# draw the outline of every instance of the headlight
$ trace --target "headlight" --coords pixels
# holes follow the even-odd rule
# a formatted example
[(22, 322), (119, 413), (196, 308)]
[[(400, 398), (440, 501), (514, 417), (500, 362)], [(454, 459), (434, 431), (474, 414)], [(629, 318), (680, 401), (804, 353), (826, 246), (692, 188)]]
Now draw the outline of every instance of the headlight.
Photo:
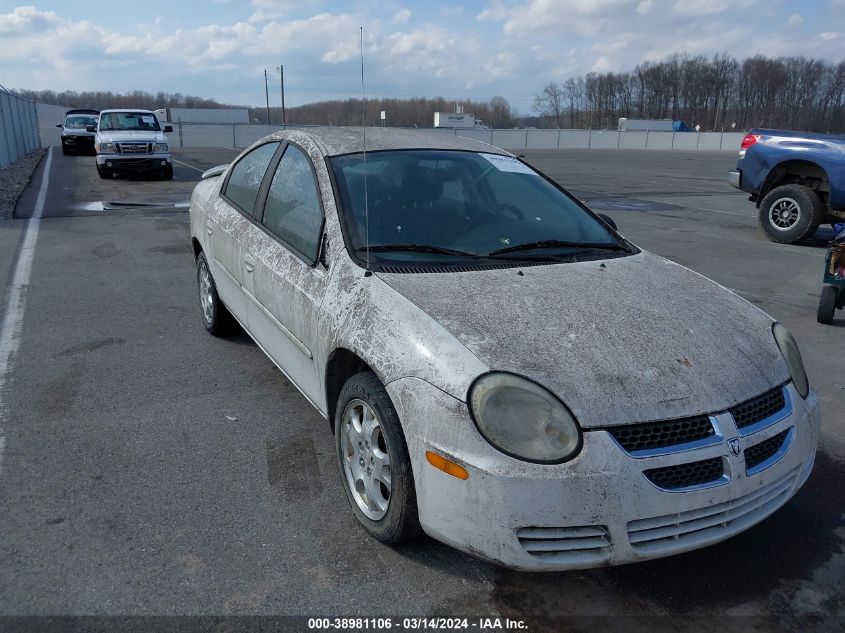
[(168, 152), (169, 151), (169, 147), (168, 143), (155, 143), (154, 148), (154, 153), (164, 152)]
[(809, 392), (809, 382), (805, 370), (802, 358), (796, 342), (790, 332), (780, 323), (773, 324), (773, 333), (778, 346), (785, 360), (790, 372), (794, 386), (802, 398), (806, 398)]
[(102, 153), (116, 153), (115, 144), (113, 143), (98, 143), (95, 151)]
[(489, 373), (477, 379), (470, 390), (470, 410), (478, 429), (488, 442), (504, 453), (523, 460), (540, 463), (559, 463), (569, 460), (577, 454), (581, 447), (581, 432), (576, 421), (565, 406), (551, 393), (535, 383), (515, 375), (506, 373)]

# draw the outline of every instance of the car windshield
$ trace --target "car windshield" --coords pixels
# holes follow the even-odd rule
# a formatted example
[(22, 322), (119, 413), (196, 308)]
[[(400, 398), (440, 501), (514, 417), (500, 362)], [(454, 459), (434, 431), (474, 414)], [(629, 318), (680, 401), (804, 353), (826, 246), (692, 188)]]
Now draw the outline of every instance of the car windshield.
[(160, 127), (156, 118), (152, 113), (138, 112), (109, 112), (100, 114), (100, 120), (99, 131), (160, 131)]
[(631, 252), (631, 246), (619, 239), (575, 201), (528, 166), (513, 157), (467, 151), (402, 150), (372, 152), (335, 157), (330, 161), (341, 198), (344, 229), (348, 246), (359, 258), (368, 245), (374, 261), (455, 261), (463, 258), (553, 260), (587, 250)]
[(66, 119), (64, 126), (70, 129), (85, 129), (88, 125), (97, 126), (97, 117), (92, 115), (69, 115)]

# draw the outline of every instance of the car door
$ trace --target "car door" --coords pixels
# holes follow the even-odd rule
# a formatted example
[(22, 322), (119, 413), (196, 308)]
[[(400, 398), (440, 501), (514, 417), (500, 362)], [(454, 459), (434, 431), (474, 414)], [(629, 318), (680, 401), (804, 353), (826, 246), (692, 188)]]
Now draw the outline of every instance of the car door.
[(246, 325), (246, 302), (243, 295), (242, 241), (252, 225), (262, 183), (274, 156), (281, 144), (277, 142), (271, 142), (260, 146), (241, 157), (230, 171), (221, 187), (220, 196), (208, 209), (206, 221), (207, 242), (210, 250), (212, 271), (220, 298), (238, 320)]
[(322, 201), (313, 165), (305, 151), (293, 144), (287, 144), (269, 183), (257, 230), (252, 231), (245, 246), (244, 259), (245, 275), (243, 284), (246, 297), (250, 330), (268, 355), (315, 405), (320, 406), (320, 382), (314, 356), (317, 339), (317, 316), (328, 282), (328, 271), (318, 260), (322, 240), (324, 219)]

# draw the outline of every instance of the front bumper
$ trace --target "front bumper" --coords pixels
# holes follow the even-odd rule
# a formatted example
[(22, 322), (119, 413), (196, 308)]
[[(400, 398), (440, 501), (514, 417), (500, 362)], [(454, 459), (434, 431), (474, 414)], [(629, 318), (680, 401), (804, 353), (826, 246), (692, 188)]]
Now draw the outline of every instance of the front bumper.
[(80, 149), (93, 150), (95, 138), (93, 135), (62, 135), (61, 140), (62, 144), (69, 149)]
[(172, 164), (170, 154), (162, 153), (156, 154), (132, 155), (110, 154), (97, 154), (96, 160), (98, 168), (103, 171), (120, 172), (141, 173), (165, 169)]
[(732, 170), (728, 172), (728, 184), (737, 189), (741, 189), (741, 171), (737, 170)]
[[(786, 388), (792, 402), (792, 414), (750, 435), (740, 436), (729, 412), (717, 416), (723, 440), (703, 448), (638, 459), (627, 454), (606, 430), (585, 431), (583, 449), (573, 461), (558, 465), (537, 465), (510, 458), (491, 447), (482, 437), (469, 417), (467, 406), (422, 380), (408, 378), (388, 383), (387, 389), (402, 421), (414, 473), (420, 521), (424, 530), (431, 536), (461, 550), (509, 567), (527, 570), (565, 570), (635, 562), (677, 554), (722, 541), (762, 521), (795, 494), (812, 471), (820, 421), (816, 395), (801, 399), (790, 383)], [(642, 474), (644, 470), (716, 458), (724, 460), (726, 482), (685, 492), (671, 492), (658, 488)], [(793, 429), (782, 455), (757, 473), (746, 474), (744, 450), (790, 429)], [(462, 465), (470, 474), (464, 482), (430, 466), (424, 456), (429, 449)], [(742, 449), (737, 456), (730, 454), (729, 440), (738, 438)]]

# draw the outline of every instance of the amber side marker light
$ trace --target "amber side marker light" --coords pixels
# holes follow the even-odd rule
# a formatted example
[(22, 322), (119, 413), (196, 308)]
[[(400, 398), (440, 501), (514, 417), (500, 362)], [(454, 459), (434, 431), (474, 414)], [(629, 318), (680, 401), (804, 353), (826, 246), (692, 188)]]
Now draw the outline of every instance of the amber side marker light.
[(433, 467), (459, 479), (464, 480), (468, 479), (469, 475), (466, 469), (455, 463), (450, 461), (439, 455), (430, 451), (426, 451), (426, 459)]

